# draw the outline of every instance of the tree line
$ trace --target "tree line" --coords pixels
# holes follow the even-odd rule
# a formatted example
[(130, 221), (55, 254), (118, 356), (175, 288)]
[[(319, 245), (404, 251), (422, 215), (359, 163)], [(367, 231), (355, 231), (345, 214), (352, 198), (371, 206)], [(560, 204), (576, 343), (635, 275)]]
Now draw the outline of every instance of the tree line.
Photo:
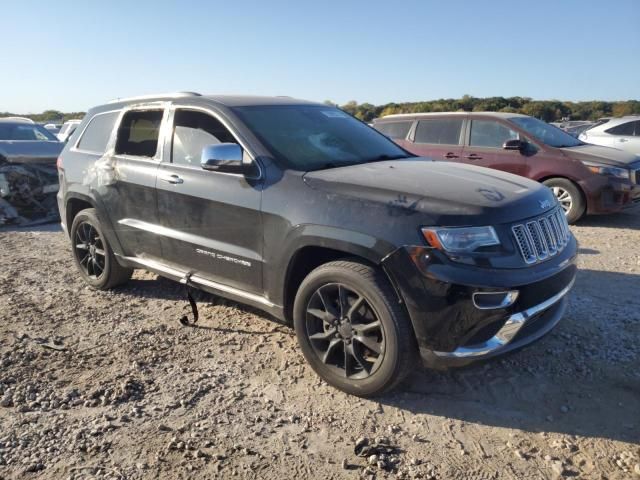
[[(343, 110), (366, 122), (386, 115), (404, 113), (445, 112), (454, 111), (494, 111), (526, 114), (550, 122), (564, 119), (577, 120), (597, 120), (598, 118), (612, 116), (617, 117), (627, 115), (640, 114), (640, 101), (634, 100), (609, 102), (605, 101), (592, 101), (576, 102), (552, 100), (536, 100), (526, 97), (497, 97), (479, 98), (466, 95), (458, 99), (441, 99), (429, 101), (397, 103), (390, 103), (376, 106), (369, 103), (358, 104), (355, 100), (339, 106)], [(324, 103), (338, 106), (329, 100)]]
[[(387, 115), (402, 113), (445, 112), (452, 111), (495, 111), (526, 114), (550, 122), (564, 119), (577, 120), (596, 120), (602, 117), (632, 115), (640, 115), (640, 101), (634, 100), (609, 102), (605, 101), (592, 101), (576, 102), (553, 100), (536, 100), (526, 97), (497, 97), (479, 98), (468, 95), (464, 95), (461, 99), (442, 99), (417, 102), (389, 103), (382, 105), (375, 105), (368, 103), (359, 104), (355, 101), (351, 101), (341, 106), (327, 100), (326, 104), (334, 105), (364, 121), (369, 122), (376, 118)], [(13, 116), (27, 117), (39, 123), (62, 123), (67, 120), (80, 118), (84, 117), (85, 112), (70, 112), (66, 113), (56, 110), (47, 110), (38, 114), (17, 114), (6, 112), (0, 112), (0, 117)]]
[(36, 114), (19, 114), (7, 112), (0, 112), (0, 117), (20, 117), (29, 118), (35, 122), (40, 123), (63, 123), (68, 120), (75, 119), (82, 119), (86, 112), (70, 112), (66, 113), (56, 110), (45, 110), (44, 112)]

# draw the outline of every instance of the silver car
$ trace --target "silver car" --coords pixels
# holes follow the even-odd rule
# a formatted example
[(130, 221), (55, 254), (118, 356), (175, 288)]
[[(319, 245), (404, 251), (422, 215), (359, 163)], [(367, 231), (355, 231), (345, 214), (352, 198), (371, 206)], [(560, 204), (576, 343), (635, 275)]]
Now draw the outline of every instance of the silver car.
[(625, 117), (609, 119), (605, 121), (598, 122), (595, 126), (583, 132), (579, 135), (579, 139), (586, 143), (612, 147), (640, 156), (640, 116), (625, 116)]

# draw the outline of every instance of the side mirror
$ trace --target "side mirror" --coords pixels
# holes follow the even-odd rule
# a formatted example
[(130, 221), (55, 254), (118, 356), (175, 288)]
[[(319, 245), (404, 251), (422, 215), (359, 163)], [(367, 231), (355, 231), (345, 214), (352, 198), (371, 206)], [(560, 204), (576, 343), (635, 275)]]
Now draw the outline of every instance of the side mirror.
[(205, 146), (202, 151), (201, 158), (201, 167), (205, 170), (229, 173), (243, 173), (244, 169), (242, 148), (237, 143), (219, 143)]
[(514, 150), (523, 151), (526, 145), (526, 142), (524, 142), (518, 139), (511, 139), (513, 140), (508, 140), (504, 142), (503, 147), (503, 149), (508, 150)]

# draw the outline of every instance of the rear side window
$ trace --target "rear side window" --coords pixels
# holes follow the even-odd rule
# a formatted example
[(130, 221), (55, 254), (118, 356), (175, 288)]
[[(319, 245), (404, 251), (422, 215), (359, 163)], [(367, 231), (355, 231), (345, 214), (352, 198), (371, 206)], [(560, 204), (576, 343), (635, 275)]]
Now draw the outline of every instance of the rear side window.
[(395, 139), (405, 139), (412, 125), (412, 121), (406, 121), (402, 122), (386, 122), (373, 125), (379, 131), (390, 138)]
[(158, 145), (159, 131), (163, 115), (163, 110), (147, 110), (143, 111), (130, 111), (125, 114), (118, 130), (118, 135), (115, 154), (139, 156), (151, 158), (155, 156)]
[(631, 122), (624, 123), (608, 129), (607, 128), (606, 132), (613, 135), (628, 136), (634, 136), (634, 126), (635, 128), (635, 135), (640, 135), (640, 130), (635, 126), (640, 122), (635, 122), (631, 121)]
[(105, 151), (119, 112), (108, 112), (110, 113), (98, 114), (92, 118), (79, 141), (77, 148), (91, 152), (104, 153)]
[(518, 133), (504, 125), (495, 121), (487, 120), (473, 120), (471, 123), (470, 145), (480, 147), (489, 147), (502, 148), (504, 143), (508, 140), (514, 139), (518, 139)]
[(415, 134), (415, 143), (458, 145), (460, 142), (460, 135), (462, 128), (463, 118), (435, 118), (431, 119), (419, 120)]
[(219, 121), (210, 115), (202, 112), (183, 110), (178, 110), (175, 114), (173, 138), (172, 141), (172, 162), (178, 164), (191, 165), (200, 166), (200, 159), (203, 148), (211, 144), (226, 143), (238, 143), (226, 127)]

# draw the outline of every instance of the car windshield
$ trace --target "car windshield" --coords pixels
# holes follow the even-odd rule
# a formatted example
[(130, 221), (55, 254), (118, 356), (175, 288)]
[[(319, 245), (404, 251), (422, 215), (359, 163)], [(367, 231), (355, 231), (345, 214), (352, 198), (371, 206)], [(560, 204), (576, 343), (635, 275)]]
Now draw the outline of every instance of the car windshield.
[(43, 127), (37, 124), (7, 123), (0, 122), (0, 140), (27, 141), (58, 141), (56, 137)]
[(380, 133), (337, 108), (317, 105), (271, 105), (267, 106), (249, 106), (233, 108), (236, 113), (273, 154), (289, 168), (301, 171), (309, 171), (393, 159), (405, 158), (412, 156)]
[(582, 142), (558, 128), (533, 117), (513, 117), (509, 119), (536, 139), (549, 146), (558, 148), (573, 147), (584, 144)]

